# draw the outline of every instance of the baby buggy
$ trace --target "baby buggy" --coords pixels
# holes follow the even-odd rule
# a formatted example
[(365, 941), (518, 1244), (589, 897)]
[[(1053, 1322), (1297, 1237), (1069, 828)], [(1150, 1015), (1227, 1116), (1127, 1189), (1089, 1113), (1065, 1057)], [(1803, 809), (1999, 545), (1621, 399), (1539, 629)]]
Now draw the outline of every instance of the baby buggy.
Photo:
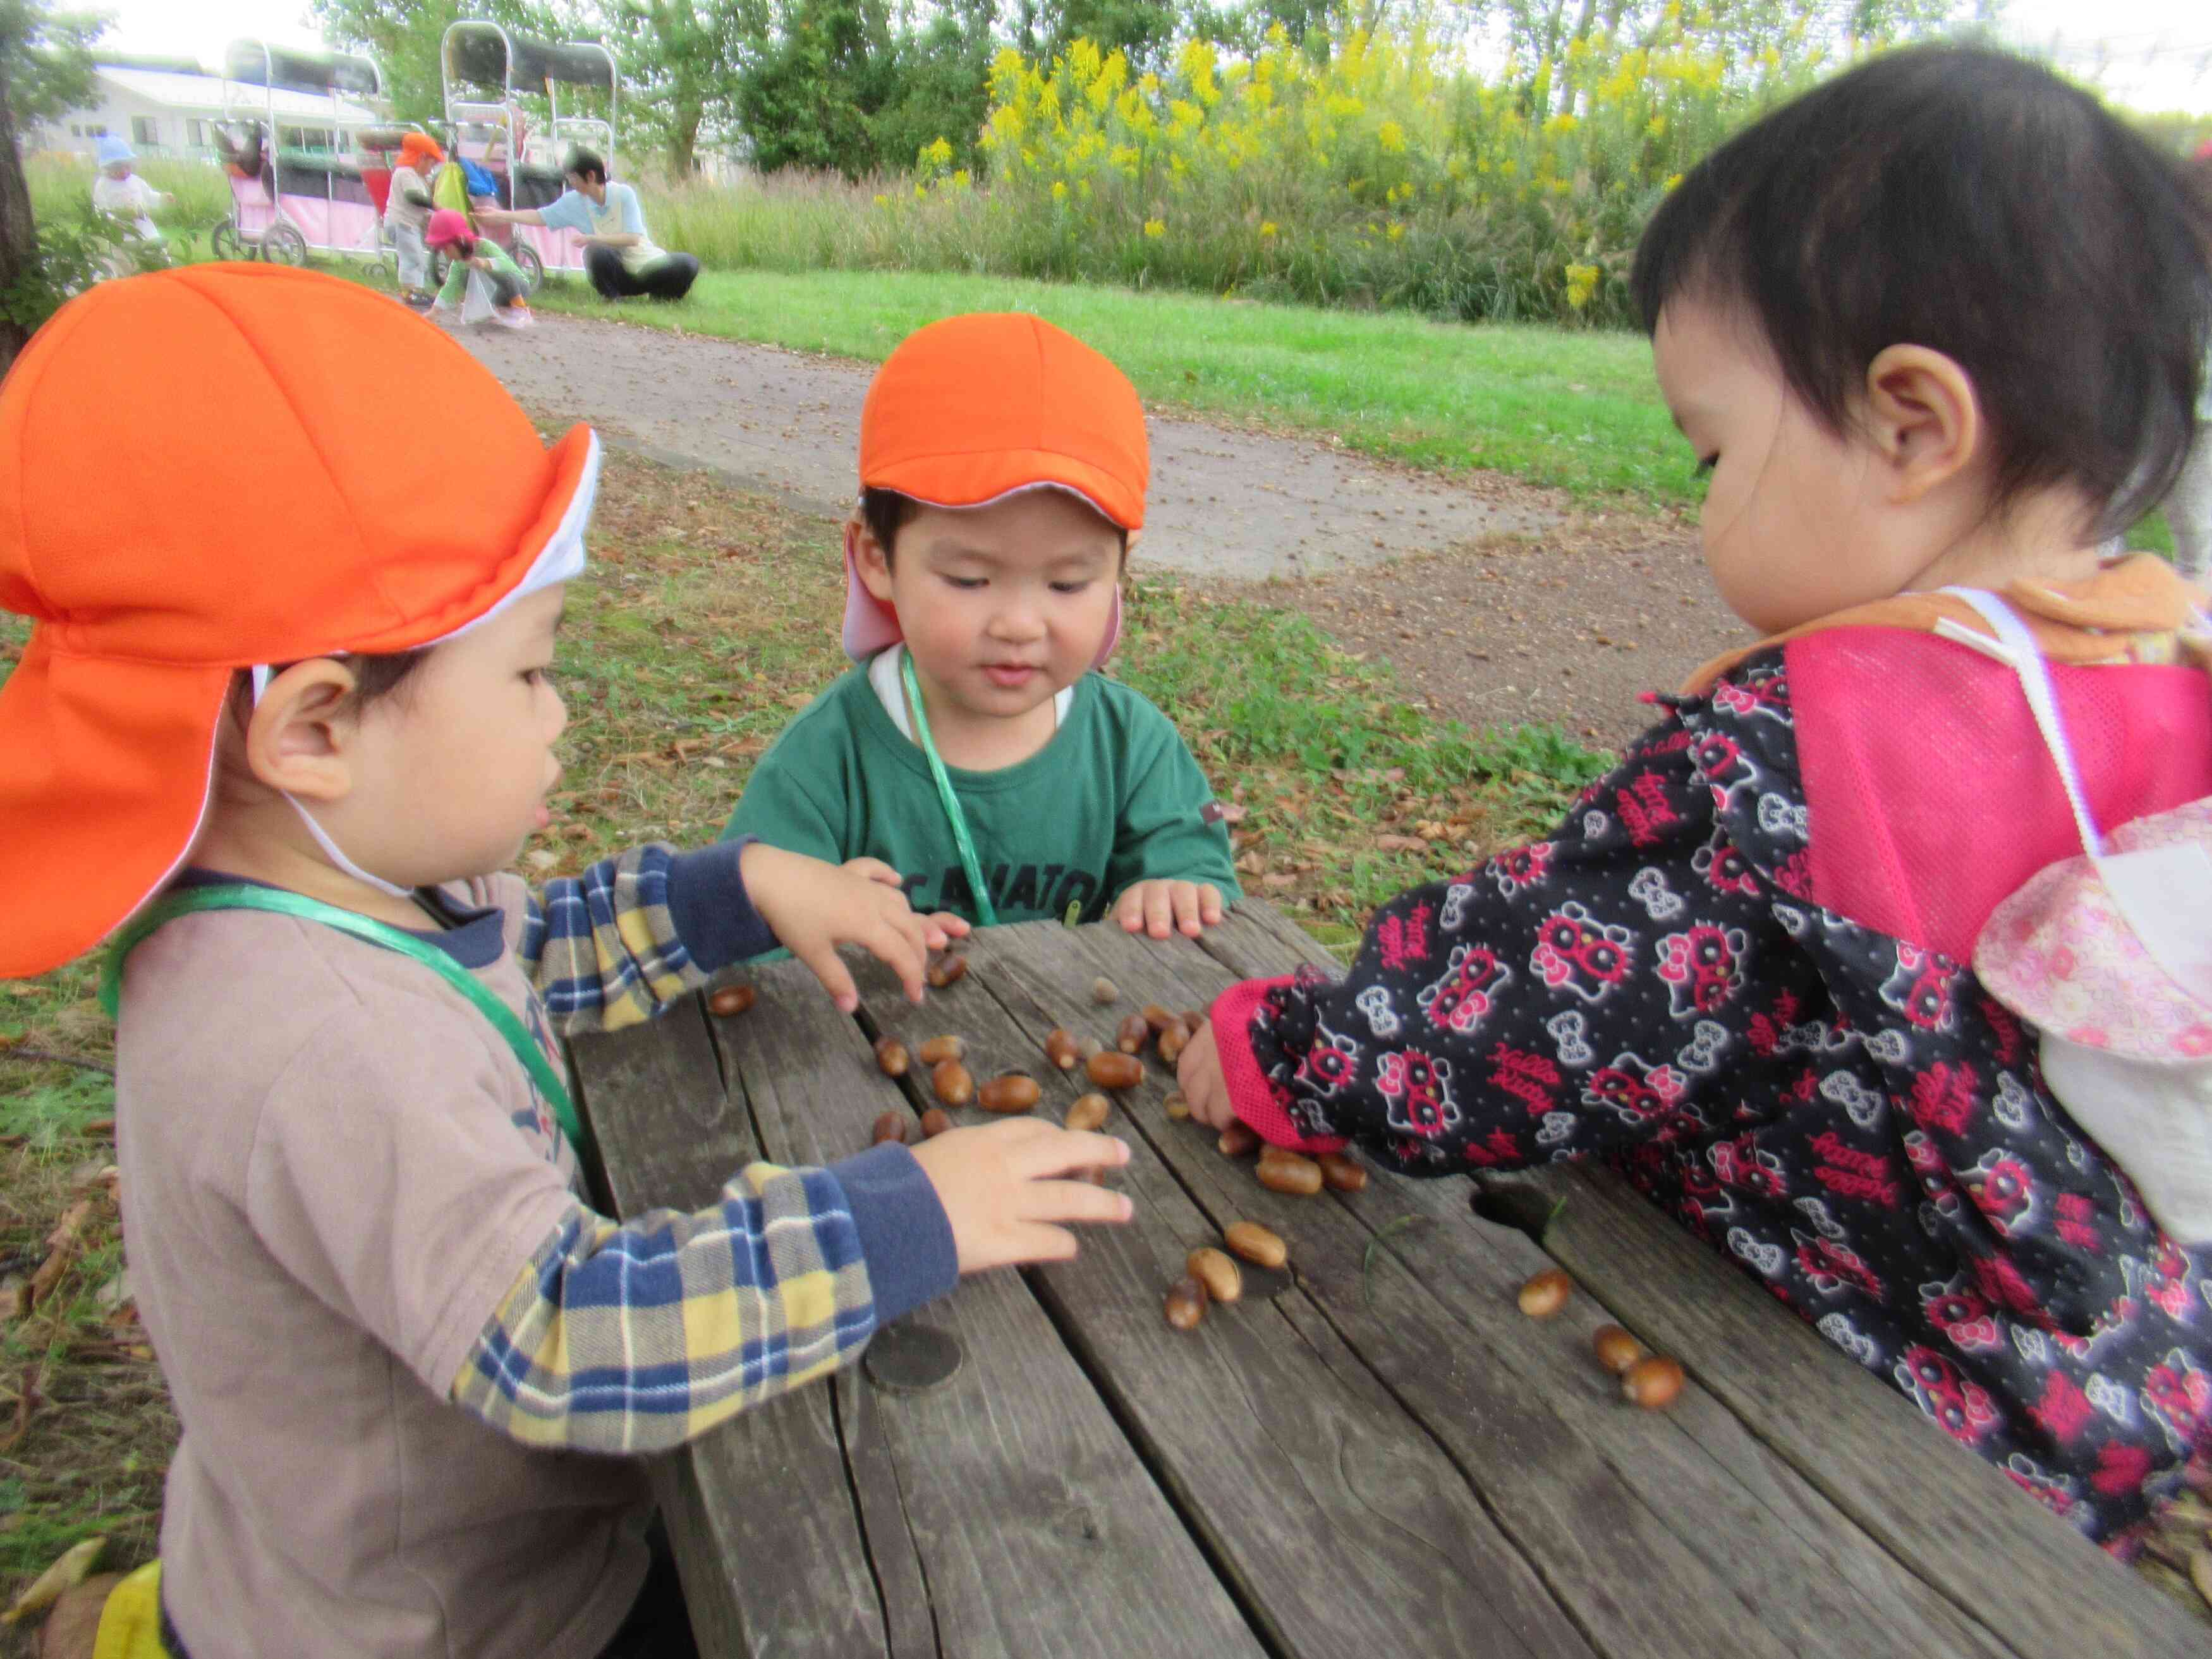
[(399, 139), (372, 105), (381, 98), (381, 76), (373, 60), (345, 54), (307, 52), (244, 39), (232, 43), (225, 58), (225, 115), (214, 131), (231, 187), (232, 213), (212, 235), (217, 258), (263, 258), (295, 266), (319, 253), (392, 262), (375, 185), (390, 186), (390, 153)]

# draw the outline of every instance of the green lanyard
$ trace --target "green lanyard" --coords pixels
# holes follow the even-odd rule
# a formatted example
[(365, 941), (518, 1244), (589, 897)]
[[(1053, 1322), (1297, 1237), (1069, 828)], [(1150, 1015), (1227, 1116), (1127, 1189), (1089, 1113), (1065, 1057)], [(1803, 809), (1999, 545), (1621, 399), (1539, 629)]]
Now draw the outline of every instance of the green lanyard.
[(580, 1157), (586, 1147), (585, 1133), (562, 1078), (514, 1012), (447, 952), (388, 924), (287, 890), (240, 884), (194, 888), (166, 896), (131, 921), (112, 942), (103, 969), (99, 998), (112, 1019), (118, 1013), (122, 967), (131, 951), (166, 922), (186, 914), (222, 909), (251, 909), (280, 914), (322, 923), (423, 963), (469, 1000), (498, 1031), (551, 1106), (564, 1133)]
[(916, 737), (924, 752), (955, 838), (981, 925), (995, 926), (998, 921), (960, 804), (931, 735), (922, 696), (915, 677), (911, 652), (901, 647), (901, 667), (904, 687), (911, 708)]

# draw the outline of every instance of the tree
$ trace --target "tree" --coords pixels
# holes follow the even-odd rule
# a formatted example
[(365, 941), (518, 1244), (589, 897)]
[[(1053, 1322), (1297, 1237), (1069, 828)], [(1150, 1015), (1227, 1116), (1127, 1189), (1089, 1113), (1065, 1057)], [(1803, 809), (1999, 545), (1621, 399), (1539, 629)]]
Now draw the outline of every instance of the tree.
[(1182, 18), (1174, 0), (1019, 0), (1015, 32), (1017, 46), (1033, 60), (1047, 62), (1064, 53), (1078, 39), (1089, 39), (1104, 52), (1121, 50), (1135, 75), (1165, 69), (1182, 27)]
[(40, 318), (29, 314), (40, 262), (38, 233), (17, 145), (16, 124), (50, 120), (90, 101), (92, 85), (89, 46), (106, 27), (104, 16), (48, 11), (42, 0), (0, 0), (0, 373), (5, 373)]
[(626, 106), (634, 114), (636, 143), (662, 149), (671, 173), (681, 179), (695, 170), (702, 132), (719, 133), (736, 124), (738, 85), (744, 66), (759, 56), (769, 40), (774, 17), (768, 0), (617, 0), (608, 18), (626, 83)]
[(874, 170), (879, 162), (870, 133), (870, 119), (890, 100), (896, 78), (896, 51), (884, 0), (791, 0), (777, 36), (738, 76), (736, 103), (738, 121), (753, 145), (755, 164), (763, 172), (793, 167), (839, 172), (855, 179)]
[(444, 119), (441, 46), (446, 30), (453, 21), (471, 19), (495, 21), (530, 33), (559, 39), (580, 33), (587, 21), (576, 5), (517, 0), (312, 0), (313, 15), (328, 39), (339, 46), (374, 58), (383, 74), (386, 94), (397, 119), (431, 125)]
[(1893, 41), (1942, 27), (1985, 19), (1996, 0), (1710, 0), (1687, 19), (1665, 0), (1477, 0), (1467, 15), (1500, 34), (1522, 70), (1522, 94), (1538, 116), (1551, 113), (1555, 82), (1549, 71), (1574, 44), (1599, 31), (1629, 43), (1650, 41), (1677, 21), (1701, 46), (1720, 56), (1736, 74), (1759, 76), (1767, 64), (1778, 64), (1784, 78), (1805, 72), (1833, 54)]

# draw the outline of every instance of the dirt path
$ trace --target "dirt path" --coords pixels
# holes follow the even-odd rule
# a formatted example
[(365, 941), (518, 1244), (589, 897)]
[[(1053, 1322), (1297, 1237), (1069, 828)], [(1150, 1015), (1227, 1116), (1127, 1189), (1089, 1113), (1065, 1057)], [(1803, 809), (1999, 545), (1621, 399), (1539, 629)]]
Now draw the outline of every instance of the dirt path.
[[(1154, 471), (1142, 561), (1307, 612), (1352, 649), (1388, 659), (1435, 712), (1486, 726), (1550, 720), (1592, 742), (1619, 743), (1645, 723), (1637, 692), (1666, 685), (1735, 636), (1738, 628), (1705, 583), (1692, 543), (1581, 520), (1553, 495), (1498, 478), (1448, 479), (1376, 463), (1316, 440), (1265, 434), (1157, 414), (1151, 418)], [(589, 419), (611, 439), (677, 465), (702, 466), (812, 511), (840, 514), (851, 499), (858, 411), (872, 368), (861, 363), (611, 323), (544, 315), (532, 331), (473, 331), (464, 342), (528, 405)]]

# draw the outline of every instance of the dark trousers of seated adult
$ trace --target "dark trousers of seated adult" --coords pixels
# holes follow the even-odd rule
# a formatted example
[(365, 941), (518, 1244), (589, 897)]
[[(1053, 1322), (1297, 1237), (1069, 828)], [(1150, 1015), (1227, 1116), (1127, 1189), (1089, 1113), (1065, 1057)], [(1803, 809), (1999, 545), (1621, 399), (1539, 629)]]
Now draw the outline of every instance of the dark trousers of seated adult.
[(586, 272), (600, 297), (609, 300), (640, 296), (673, 301), (684, 298), (696, 278), (701, 266), (696, 258), (687, 253), (667, 253), (636, 273), (628, 270), (617, 249), (594, 246), (584, 249)]

